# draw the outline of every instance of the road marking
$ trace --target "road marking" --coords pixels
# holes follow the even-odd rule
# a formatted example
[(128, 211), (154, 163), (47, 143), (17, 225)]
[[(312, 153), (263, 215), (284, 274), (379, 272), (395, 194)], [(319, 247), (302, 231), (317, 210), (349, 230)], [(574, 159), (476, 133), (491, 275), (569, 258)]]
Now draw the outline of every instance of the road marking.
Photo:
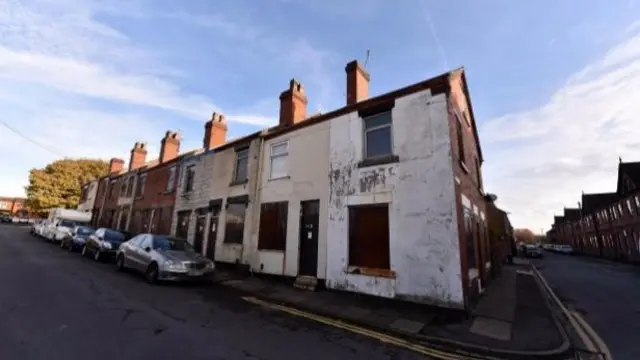
[(245, 301), (268, 308), (277, 310), (318, 322), (327, 325), (335, 327), (361, 335), (377, 339), (382, 342), (394, 345), (400, 347), (431, 357), (444, 360), (482, 360), (486, 359), (495, 360), (499, 360), (496, 358), (488, 357), (478, 358), (460, 354), (448, 353), (440, 350), (409, 342), (403, 339), (353, 325), (340, 321), (281, 305), (275, 304), (252, 297), (242, 297)]
[(582, 327), (596, 344), (599, 352), (603, 354), (606, 360), (612, 360), (613, 358), (607, 345), (592, 327), (588, 323), (583, 317), (582, 315), (575, 311), (571, 311), (571, 313), (574, 317), (580, 324)]
[[(588, 350), (592, 352), (601, 352), (606, 355), (609, 351), (606, 345), (590, 326), (580, 317), (579, 319), (570, 312), (560, 300), (551, 288), (546, 280), (535, 266), (533, 266), (533, 270), (537, 274), (543, 285), (551, 295), (553, 299), (558, 305), (569, 321), (571, 325), (575, 330), (580, 338), (584, 343)], [(600, 339), (603, 348), (598, 349), (592, 340), (593, 336), (594, 339)], [(592, 337), (586, 335), (585, 331), (592, 331), (593, 333)], [(587, 327), (585, 328), (578, 323), (581, 319)], [(607, 360), (612, 360), (609, 353)], [(607, 352), (605, 353), (605, 348)]]

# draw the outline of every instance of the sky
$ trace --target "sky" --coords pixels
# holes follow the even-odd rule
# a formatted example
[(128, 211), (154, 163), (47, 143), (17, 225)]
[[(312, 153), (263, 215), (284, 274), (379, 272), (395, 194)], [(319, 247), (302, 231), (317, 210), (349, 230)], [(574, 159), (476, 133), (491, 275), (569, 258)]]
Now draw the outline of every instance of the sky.
[(539, 232), (548, 229), (554, 214), (561, 214), (564, 207), (576, 207), (582, 192), (615, 191), (618, 158), (640, 162), (640, 5), (634, 0), (585, 1), (569, 0), (509, 1), (359, 0), (0, 0), (0, 196), (23, 196), (29, 171), (62, 157), (127, 158), (135, 141), (148, 142), (149, 158), (157, 157), (161, 138), (168, 129), (182, 132), (182, 151), (201, 147), (204, 123), (214, 110), (225, 114), (229, 123), (229, 137), (241, 136), (276, 123), (280, 94), (294, 77), (304, 85), (309, 101), (308, 112), (329, 111), (345, 105), (345, 64), (354, 59), (364, 60), (369, 49), (370, 95), (376, 96), (464, 65), (466, 71), (484, 158), (483, 171), (485, 191), (497, 194), (499, 206), (510, 213), (512, 224)]

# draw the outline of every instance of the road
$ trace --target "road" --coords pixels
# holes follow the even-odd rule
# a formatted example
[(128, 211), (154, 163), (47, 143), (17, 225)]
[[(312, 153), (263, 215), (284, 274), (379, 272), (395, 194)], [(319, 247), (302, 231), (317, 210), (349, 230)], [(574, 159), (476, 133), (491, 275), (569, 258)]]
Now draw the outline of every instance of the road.
[(90, 359), (94, 360), (197, 359), (305, 360), (350, 359), (426, 359), (416, 353), (342, 330), (255, 306), (242, 300), (238, 294), (220, 286), (168, 285), (152, 286), (133, 274), (117, 273), (113, 264), (101, 263), (69, 253), (29, 235), (26, 228), (0, 225), (0, 348), (4, 359), (21, 360)]
[(633, 360), (638, 358), (640, 334), (640, 267), (610, 262), (598, 259), (579, 256), (569, 256), (547, 252), (544, 259), (537, 261), (545, 278), (554, 291), (565, 304), (574, 309), (582, 315), (608, 346), (615, 360)]

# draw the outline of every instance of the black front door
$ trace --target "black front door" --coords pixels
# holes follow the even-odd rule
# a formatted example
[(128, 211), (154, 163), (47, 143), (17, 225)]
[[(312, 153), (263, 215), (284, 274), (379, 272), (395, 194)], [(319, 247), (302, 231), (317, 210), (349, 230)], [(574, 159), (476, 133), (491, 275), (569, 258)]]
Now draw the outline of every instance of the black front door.
[(214, 208), (211, 213), (211, 217), (208, 237), (206, 255), (210, 260), (215, 260), (215, 248), (217, 237), (217, 232), (219, 213), (219, 208)]
[(318, 235), (319, 213), (319, 200), (301, 201), (299, 244), (300, 242), (299, 265), (299, 275), (317, 276), (318, 250)]
[(196, 224), (194, 241), (193, 245), (194, 249), (197, 253), (202, 253), (203, 241), (205, 232), (206, 220), (206, 215), (198, 215), (196, 219)]

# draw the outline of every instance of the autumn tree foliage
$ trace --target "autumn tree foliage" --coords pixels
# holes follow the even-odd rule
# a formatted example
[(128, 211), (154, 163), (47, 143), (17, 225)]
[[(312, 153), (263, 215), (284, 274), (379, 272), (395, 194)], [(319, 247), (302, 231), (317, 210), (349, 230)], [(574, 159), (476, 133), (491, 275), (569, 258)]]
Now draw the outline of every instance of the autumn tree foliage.
[(27, 204), (30, 209), (35, 212), (41, 212), (51, 208), (61, 207), (64, 208), (75, 208), (79, 203), (81, 192), (81, 186), (99, 177), (107, 174), (109, 165), (108, 162), (92, 159), (61, 159), (53, 162), (40, 169), (31, 169), (29, 176), (29, 184), (26, 188), (27, 200)]
[(536, 237), (534, 233), (529, 229), (520, 228), (514, 230), (514, 234), (516, 238), (516, 242), (523, 242), (528, 244), (532, 244), (536, 242)]

